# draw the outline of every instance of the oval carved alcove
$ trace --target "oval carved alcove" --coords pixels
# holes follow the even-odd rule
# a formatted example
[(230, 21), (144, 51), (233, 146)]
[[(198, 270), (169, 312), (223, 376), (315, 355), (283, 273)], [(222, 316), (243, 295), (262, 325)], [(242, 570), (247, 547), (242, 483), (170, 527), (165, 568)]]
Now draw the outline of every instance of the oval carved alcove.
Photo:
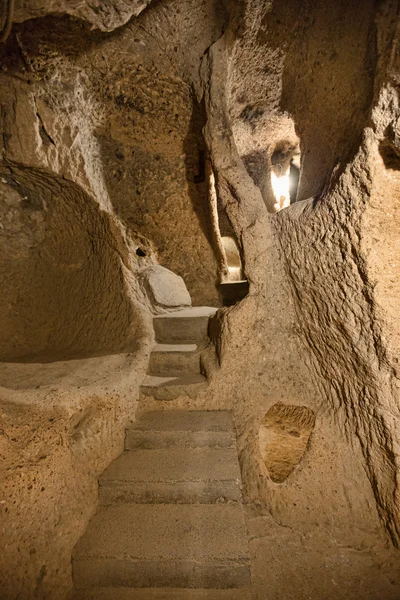
[(283, 483), (302, 459), (307, 447), (310, 436), (315, 424), (315, 415), (312, 410), (304, 406), (288, 405), (281, 403), (277, 403), (270, 408), (261, 422), (259, 430), (259, 444), (262, 457), (271, 479), (276, 483)]

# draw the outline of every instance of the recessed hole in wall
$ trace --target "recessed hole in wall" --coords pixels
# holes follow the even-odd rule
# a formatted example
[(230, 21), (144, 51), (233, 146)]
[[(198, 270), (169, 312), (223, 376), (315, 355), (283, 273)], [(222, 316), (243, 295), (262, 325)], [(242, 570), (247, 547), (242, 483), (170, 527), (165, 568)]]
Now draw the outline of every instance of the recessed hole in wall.
[(306, 450), (309, 438), (315, 424), (315, 415), (312, 410), (304, 406), (288, 405), (281, 403), (277, 403), (270, 408), (261, 423), (259, 430), (259, 444), (262, 457), (271, 479), (276, 483), (282, 483), (290, 474), (300, 462)]
[(239, 247), (236, 240), (234, 231), (227, 215), (219, 200), (215, 183), (215, 179), (213, 171), (211, 169), (209, 180), (209, 187), (212, 224), (215, 236), (216, 248), (218, 252), (219, 264), (219, 280), (218, 289), (220, 300), (223, 306), (231, 306), (242, 300), (248, 294), (249, 288), (248, 281), (243, 279), (243, 272), (242, 261)]
[(243, 271), (239, 248), (234, 237), (232, 236), (222, 236), (221, 239), (226, 258), (228, 269), (227, 277), (224, 278), (219, 285), (219, 292), (221, 301), (224, 306), (232, 306), (244, 298), (248, 294), (249, 288), (248, 281), (243, 279)]
[(140, 257), (144, 257), (146, 256), (146, 252), (140, 248), (137, 248), (136, 251), (136, 255)]
[(400, 157), (399, 150), (392, 145), (389, 141), (382, 141), (379, 146), (379, 151), (385, 165), (386, 169), (396, 170), (400, 170)]
[(229, 277), (228, 281), (241, 281), (243, 276), (242, 273), (242, 266), (241, 262), (239, 249), (236, 242), (234, 238), (230, 236), (222, 236), (222, 243), (224, 248), (228, 266), (229, 273), (228, 277)]

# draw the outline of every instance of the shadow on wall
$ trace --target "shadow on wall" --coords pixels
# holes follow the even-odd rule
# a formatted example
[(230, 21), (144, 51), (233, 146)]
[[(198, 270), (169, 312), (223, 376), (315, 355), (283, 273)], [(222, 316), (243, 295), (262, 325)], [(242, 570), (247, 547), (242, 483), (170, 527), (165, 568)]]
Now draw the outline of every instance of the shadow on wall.
[(380, 143), (379, 148), (379, 152), (381, 156), (384, 163), (386, 169), (389, 169), (395, 171), (400, 171), (400, 149), (395, 146), (394, 144), (387, 140), (385, 140)]
[[(193, 108), (189, 127), (184, 142), (185, 164), (187, 185), (190, 198), (194, 212), (197, 218), (202, 231), (214, 255), (215, 260), (217, 263), (218, 250), (215, 244), (215, 235), (212, 224), (211, 208), (209, 200), (209, 186), (207, 162), (207, 148), (202, 132), (206, 122), (206, 117), (204, 101), (199, 104), (195, 98), (193, 99)], [(216, 270), (214, 285), (218, 283)]]
[(265, 202), (268, 185), (268, 154), (267, 150), (255, 150), (243, 156), (242, 159), (247, 171), (254, 183), (260, 190)]
[[(148, 255), (154, 254), (159, 263), (183, 277), (195, 305), (216, 305), (218, 298), (216, 288), (216, 264), (213, 246), (207, 183), (205, 175), (206, 150), (202, 132), (205, 117), (193, 100), (193, 111), (189, 118), (189, 106), (181, 107), (187, 114), (171, 116), (156, 104), (148, 114), (155, 117), (151, 132), (145, 129), (149, 124), (149, 115), (145, 112), (146, 120), (142, 129), (128, 137), (126, 131), (116, 127), (110, 132), (97, 133), (107, 187), (115, 212), (135, 238), (141, 233), (143, 242), (141, 247)], [(134, 129), (135, 108), (123, 105), (125, 118), (130, 117)], [(154, 132), (155, 124), (164, 130), (158, 139)], [(167, 122), (168, 118), (175, 119), (179, 126)], [(181, 131), (186, 124), (189, 129)]]
[(0, 361), (48, 362), (62, 359), (101, 355), (133, 350), (136, 344), (134, 338), (138, 323), (125, 293), (121, 267), (122, 245), (118, 253), (118, 231), (114, 230), (107, 214), (99, 210), (98, 205), (76, 184), (31, 168), (12, 167), (1, 177), (0, 204), (4, 225), (0, 238), (0, 271), (2, 275), (2, 286), (0, 300)]

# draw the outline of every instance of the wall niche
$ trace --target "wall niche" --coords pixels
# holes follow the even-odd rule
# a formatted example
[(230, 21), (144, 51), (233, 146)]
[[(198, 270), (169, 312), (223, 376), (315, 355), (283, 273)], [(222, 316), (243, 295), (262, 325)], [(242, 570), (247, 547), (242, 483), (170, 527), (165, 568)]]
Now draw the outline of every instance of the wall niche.
[(286, 480), (302, 459), (306, 450), (310, 436), (315, 424), (315, 415), (313, 411), (305, 406), (287, 405), (283, 403), (277, 403), (270, 408), (261, 422), (259, 430), (259, 442), (260, 450), (264, 463), (273, 482), (280, 483)]

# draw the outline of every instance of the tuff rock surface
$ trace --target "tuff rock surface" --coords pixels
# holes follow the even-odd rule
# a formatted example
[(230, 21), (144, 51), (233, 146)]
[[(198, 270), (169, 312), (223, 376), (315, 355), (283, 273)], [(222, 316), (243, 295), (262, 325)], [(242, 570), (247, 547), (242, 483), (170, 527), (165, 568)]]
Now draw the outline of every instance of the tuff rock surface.
[[(160, 0), (151, 2), (15, 2), (11, 16), (14, 24), (0, 53), (0, 294), (1, 599), (66, 599), (72, 588), (70, 555), (97, 506), (97, 477), (123, 449), (123, 433), (128, 422), (135, 420), (141, 386), (153, 346), (152, 303), (141, 286), (140, 272), (159, 263), (183, 278), (194, 304), (220, 307), (216, 285), (227, 276), (225, 258), (218, 229), (236, 240), (250, 294), (232, 307), (221, 307), (210, 324), (217, 359), (211, 347), (201, 356), (209, 387), (194, 399), (185, 395), (170, 402), (148, 398), (144, 408), (220, 408), (233, 410), (247, 507), (255, 598), (396, 600), (400, 595), (398, 547), (400, 542), (399, 262), (400, 83), (398, 0), (328, 3), (325, 0)], [(260, 433), (278, 405), (295, 411), (281, 411), (280, 432), (294, 431), (288, 414), (297, 414), (294, 406), (313, 416), (307, 420), (308, 442), (285, 446), (285, 477), (267, 471), (277, 453), (263, 453)], [(297, 201), (276, 215), (271, 173), (284, 168), (301, 152)], [(282, 433), (274, 438), (282, 451)]]
[(155, 310), (159, 311), (166, 310), (177, 310), (180, 308), (191, 306), (191, 298), (183, 279), (171, 271), (159, 265), (153, 265), (145, 269), (141, 274), (145, 289), (150, 296), (150, 300)]

